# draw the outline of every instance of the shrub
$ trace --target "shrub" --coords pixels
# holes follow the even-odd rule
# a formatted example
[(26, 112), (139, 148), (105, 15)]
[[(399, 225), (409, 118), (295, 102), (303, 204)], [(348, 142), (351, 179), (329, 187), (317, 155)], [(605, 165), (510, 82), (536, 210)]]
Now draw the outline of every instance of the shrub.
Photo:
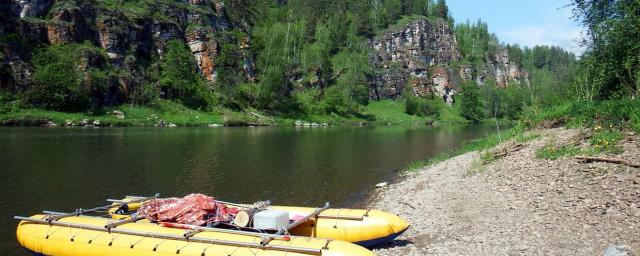
[(344, 115), (355, 114), (358, 112), (358, 104), (349, 99), (348, 92), (339, 86), (331, 86), (325, 90), (325, 94), (324, 101), (326, 105), (326, 112), (332, 113), (336, 113), (340, 115)]
[(33, 104), (49, 109), (65, 111), (83, 110), (89, 107), (89, 90), (83, 86), (82, 82), (83, 78), (78, 66), (81, 55), (82, 45), (70, 44), (68, 45), (49, 46), (37, 50), (32, 59), (34, 66), (34, 73), (33, 77), (34, 85), (33, 89), (27, 92), (28, 101)]
[(422, 116), (435, 116), (439, 115), (442, 105), (439, 101), (439, 99), (429, 99), (416, 97), (413, 93), (405, 93), (405, 108), (405, 112), (408, 114)]
[(16, 104), (14, 102), (16, 99), (14, 94), (8, 92), (2, 91), (0, 91), (0, 114), (5, 113), (11, 112)]
[(309, 89), (303, 91), (297, 92), (294, 96), (298, 105), (299, 110), (307, 114), (326, 114), (327, 105), (322, 104), (325, 102), (321, 101), (322, 93), (319, 89)]

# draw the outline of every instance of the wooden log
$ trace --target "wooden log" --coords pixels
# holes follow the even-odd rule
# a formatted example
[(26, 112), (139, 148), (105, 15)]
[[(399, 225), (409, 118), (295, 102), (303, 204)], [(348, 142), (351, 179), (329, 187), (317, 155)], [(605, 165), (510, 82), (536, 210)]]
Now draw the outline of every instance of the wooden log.
[(596, 162), (601, 162), (624, 165), (635, 168), (640, 168), (640, 164), (631, 163), (631, 162), (622, 159), (616, 158), (593, 157), (584, 156), (577, 156), (573, 159), (575, 159), (579, 161), (587, 163)]
[(242, 210), (236, 214), (236, 215), (233, 221), (234, 224), (241, 227), (248, 227), (251, 222), (252, 218), (253, 220), (253, 216), (257, 211), (257, 209), (249, 209), (245, 210)]

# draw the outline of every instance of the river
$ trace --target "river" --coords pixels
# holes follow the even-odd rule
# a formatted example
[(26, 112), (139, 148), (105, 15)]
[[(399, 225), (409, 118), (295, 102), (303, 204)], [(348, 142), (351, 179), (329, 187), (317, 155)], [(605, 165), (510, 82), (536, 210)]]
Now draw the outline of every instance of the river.
[(126, 195), (151, 195), (157, 192), (164, 196), (181, 196), (194, 192), (204, 193), (226, 201), (247, 202), (269, 199), (276, 205), (318, 206), (327, 200), (337, 206), (349, 206), (361, 200), (376, 183), (389, 180), (397, 170), (406, 166), (410, 162), (435, 156), (439, 153), (453, 150), (468, 141), (494, 131), (491, 127), (476, 126), (410, 127), (390, 126), (367, 127), (296, 128), (292, 127), (193, 128), (0, 128), (0, 177), (3, 183), (0, 187), (0, 202), (3, 208), (0, 214), (0, 256), (27, 255), (15, 240), (16, 221), (11, 218), (15, 215), (28, 216), (44, 210), (65, 211), (105, 204), (106, 198), (120, 198)]

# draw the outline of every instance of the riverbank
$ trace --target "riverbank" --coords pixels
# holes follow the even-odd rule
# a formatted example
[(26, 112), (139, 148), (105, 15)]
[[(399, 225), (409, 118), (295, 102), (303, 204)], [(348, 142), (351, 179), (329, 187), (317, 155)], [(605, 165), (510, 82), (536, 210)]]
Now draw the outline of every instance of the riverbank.
[[(409, 172), (397, 183), (378, 191), (370, 200), (370, 206), (395, 213), (408, 220), (412, 226), (404, 235), (386, 248), (376, 250), (377, 255), (423, 255), (427, 254), (470, 255), (600, 255), (611, 245), (625, 245), (635, 252), (640, 252), (640, 239), (637, 235), (640, 231), (640, 169), (621, 164), (599, 162), (585, 163), (576, 159), (576, 154), (584, 153), (597, 157), (623, 159), (627, 163), (640, 163), (640, 136), (630, 132), (622, 132), (622, 137), (615, 143), (615, 151), (603, 150), (594, 151), (593, 135), (592, 130), (555, 128), (524, 133), (527, 140), (505, 142), (485, 151), (474, 151), (451, 158), (414, 172)], [(572, 154), (548, 154), (549, 148), (575, 148)]]
[(334, 113), (321, 115), (310, 114), (300, 115), (273, 114), (250, 109), (238, 111), (223, 108), (210, 111), (194, 110), (172, 101), (162, 100), (157, 100), (147, 105), (143, 106), (124, 105), (116, 107), (106, 107), (98, 111), (90, 112), (73, 112), (73, 113), (14, 107), (0, 108), (0, 125), (5, 126), (111, 126), (120, 127), (137, 126), (152, 127), (157, 126), (180, 127), (208, 127), (231, 126), (301, 126), (312, 127), (336, 125), (364, 125), (368, 124), (381, 125), (420, 125), (443, 124), (467, 124), (468, 122), (458, 114), (454, 108), (443, 108), (437, 116), (416, 116), (405, 113), (404, 102), (389, 100), (371, 102), (359, 115), (338, 115)]

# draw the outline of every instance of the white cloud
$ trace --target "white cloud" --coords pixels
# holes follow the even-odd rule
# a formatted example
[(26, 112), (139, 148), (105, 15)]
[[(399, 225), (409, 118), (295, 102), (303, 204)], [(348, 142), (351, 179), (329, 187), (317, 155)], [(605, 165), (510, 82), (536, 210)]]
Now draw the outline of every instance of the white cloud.
[(536, 45), (554, 45), (562, 47), (574, 53), (579, 56), (585, 51), (580, 42), (583, 37), (583, 29), (574, 21), (572, 10), (567, 0), (563, 0), (551, 4), (546, 1), (534, 2), (527, 2), (534, 5), (529, 15), (535, 15), (535, 24), (525, 25), (520, 24), (511, 28), (503, 28), (502, 31), (495, 31), (500, 39), (508, 43), (517, 43), (521, 45), (532, 47)]
[(505, 31), (497, 31), (498, 37), (502, 40), (508, 43), (517, 43), (523, 46), (527, 46), (532, 47), (536, 45), (554, 45), (562, 47), (569, 51), (573, 52), (577, 55), (581, 55), (584, 51), (580, 43), (582, 36), (582, 29), (571, 26), (562, 25), (562, 24), (557, 25), (543, 24), (545, 25), (527, 26)]

